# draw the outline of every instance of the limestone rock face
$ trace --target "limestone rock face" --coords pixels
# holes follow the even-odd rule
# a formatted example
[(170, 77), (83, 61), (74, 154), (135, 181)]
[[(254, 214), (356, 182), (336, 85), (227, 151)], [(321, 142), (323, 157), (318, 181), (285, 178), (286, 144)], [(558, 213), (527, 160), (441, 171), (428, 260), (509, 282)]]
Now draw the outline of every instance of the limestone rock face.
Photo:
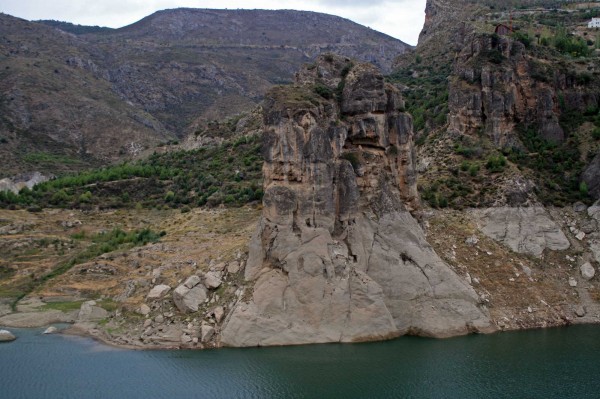
[[(299, 73), (299, 84), (296, 88), (274, 90), (265, 102), (263, 154), (265, 159), (263, 215), (251, 243), (244, 278), (254, 283), (252, 295), (239, 300), (223, 325), (221, 343), (230, 346), (253, 346), (378, 340), (410, 333), (439, 337), (493, 329), (486, 310), (480, 306), (478, 295), (441, 260), (426, 241), (423, 232), (409, 211), (418, 207), (411, 117), (400, 112), (402, 100), (397, 89), (385, 83), (381, 75), (371, 66), (362, 64), (350, 67), (343, 59), (321, 57), (309, 72)], [(328, 78), (311, 84), (344, 86), (341, 100), (309, 97), (310, 73)], [(311, 101), (297, 101), (308, 97)]]
[[(464, 46), (455, 65), (455, 78), (451, 81), (449, 93), (449, 130), (457, 133), (473, 135), (483, 131), (499, 148), (518, 145), (519, 141), (514, 129), (519, 121), (527, 121), (533, 125), (542, 138), (552, 142), (563, 142), (565, 135), (558, 121), (558, 98), (555, 88), (548, 83), (538, 82), (532, 86), (532, 68), (525, 54), (525, 48), (523, 44), (505, 37), (496, 37), (475, 35), (470, 38), (471, 44)], [(496, 54), (505, 63), (488, 63), (490, 54)]]
[(539, 257), (546, 248), (553, 250), (564, 250), (570, 248), (570, 243), (560, 228), (550, 217), (547, 211), (542, 207), (501, 207), (474, 211), (480, 222), (480, 230), (489, 237), (506, 245), (514, 251), (520, 253), (526, 253)]

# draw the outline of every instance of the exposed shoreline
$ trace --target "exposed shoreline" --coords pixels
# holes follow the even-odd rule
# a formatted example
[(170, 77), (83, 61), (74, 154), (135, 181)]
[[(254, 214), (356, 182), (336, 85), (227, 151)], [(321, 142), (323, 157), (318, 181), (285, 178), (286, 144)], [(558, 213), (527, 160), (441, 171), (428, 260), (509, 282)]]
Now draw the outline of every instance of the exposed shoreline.
[[(32, 326), (16, 325), (14, 324), (10, 326), (0, 325), (0, 329), (37, 329), (49, 327), (53, 324), (69, 324), (66, 328), (58, 329), (58, 331), (51, 334), (58, 334), (66, 336), (74, 336), (88, 338), (99, 343), (116, 349), (142, 351), (167, 350), (190, 350), (195, 351), (209, 349), (218, 349), (227, 347), (219, 344), (208, 346), (200, 345), (152, 344), (146, 344), (140, 341), (140, 345), (129, 344), (119, 342), (116, 340), (125, 336), (118, 336), (113, 339), (103, 330), (96, 328), (98, 326), (88, 323), (78, 323), (58, 322), (54, 323)], [(589, 318), (582, 320), (565, 320), (564, 324), (560, 325), (538, 326), (533, 326), (526, 328), (502, 329), (498, 329), (492, 332), (477, 332), (466, 334), (458, 334), (442, 338), (436, 337), (430, 337), (408, 333), (382, 339), (364, 340), (353, 342), (323, 342), (305, 343), (285, 345), (271, 345), (274, 346), (295, 346), (329, 344), (351, 344), (373, 342), (381, 342), (388, 341), (400, 338), (404, 336), (418, 336), (426, 338), (439, 339), (448, 339), (468, 335), (485, 335), (519, 331), (548, 329), (565, 328), (576, 325), (600, 325), (600, 317), (596, 316), (594, 318)], [(251, 347), (270, 347), (259, 345)]]

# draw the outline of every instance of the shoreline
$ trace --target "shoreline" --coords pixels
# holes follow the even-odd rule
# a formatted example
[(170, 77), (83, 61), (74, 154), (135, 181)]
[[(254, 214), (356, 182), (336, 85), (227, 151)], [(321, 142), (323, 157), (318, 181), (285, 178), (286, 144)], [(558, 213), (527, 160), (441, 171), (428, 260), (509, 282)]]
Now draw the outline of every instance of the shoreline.
[(583, 320), (576, 322), (572, 320), (565, 320), (564, 324), (559, 325), (537, 326), (533, 326), (525, 328), (514, 328), (498, 329), (488, 332), (473, 332), (465, 334), (459, 334), (441, 338), (408, 333), (384, 339), (364, 340), (353, 342), (320, 342), (282, 345), (278, 345), (238, 347), (229, 347), (218, 344), (213, 346), (205, 346), (201, 344), (197, 346), (189, 345), (154, 345), (144, 344), (136, 345), (118, 342), (114, 339), (109, 338), (104, 331), (94, 328), (87, 328), (76, 323), (67, 323), (61, 322), (35, 326), (14, 326), (8, 327), (4, 325), (0, 325), (0, 329), (40, 329), (49, 327), (55, 324), (69, 324), (66, 328), (59, 329), (50, 335), (56, 335), (73, 336), (91, 339), (96, 342), (116, 349), (140, 351), (188, 350), (195, 351), (212, 349), (233, 348), (242, 349), (240, 348), (278, 347), (331, 344), (352, 344), (367, 343), (391, 341), (403, 337), (410, 337), (408, 336), (427, 338), (438, 340), (443, 340), (470, 335), (485, 335), (500, 334), (506, 332), (529, 331), (535, 330), (565, 328), (580, 325), (600, 325), (600, 319), (595, 320)]

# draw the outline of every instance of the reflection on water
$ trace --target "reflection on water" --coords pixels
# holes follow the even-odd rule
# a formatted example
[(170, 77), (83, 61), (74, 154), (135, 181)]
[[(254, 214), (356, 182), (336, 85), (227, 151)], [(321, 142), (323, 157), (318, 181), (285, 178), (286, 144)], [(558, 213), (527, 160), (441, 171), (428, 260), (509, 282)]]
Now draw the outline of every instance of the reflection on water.
[(230, 349), (199, 351), (131, 351), (109, 347), (85, 338), (41, 334), (41, 330), (14, 330), (20, 338), (12, 343), (0, 345), (0, 398), (285, 398), (600, 398), (600, 326), (578, 326), (568, 328), (505, 333), (485, 336), (471, 336), (442, 340), (407, 337), (388, 342), (347, 345), (338, 344), (272, 348)]

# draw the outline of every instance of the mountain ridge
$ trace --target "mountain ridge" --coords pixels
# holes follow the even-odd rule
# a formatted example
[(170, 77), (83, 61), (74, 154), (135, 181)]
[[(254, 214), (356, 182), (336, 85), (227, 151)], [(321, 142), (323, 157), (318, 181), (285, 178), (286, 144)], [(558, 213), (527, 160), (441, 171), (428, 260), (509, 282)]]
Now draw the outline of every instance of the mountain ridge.
[[(124, 28), (76, 34), (60, 30), (60, 25), (71, 31), (77, 27), (47, 22), (31, 22), (3, 14), (0, 18), (0, 32), (4, 38), (0, 45), (0, 67), (3, 79), (0, 94), (3, 111), (3, 122), (0, 126), (0, 154), (9, 160), (2, 171), (2, 177), (35, 170), (57, 173), (104, 165), (130, 158), (161, 143), (177, 140), (195, 132), (199, 125), (249, 110), (259, 103), (267, 89), (276, 84), (290, 83), (296, 70), (322, 52), (338, 52), (348, 57), (374, 61), (384, 69), (389, 69), (397, 52), (408, 51), (411, 47), (400, 41), (339, 17), (309, 12), (281, 11), (176, 9), (158, 12)], [(256, 28), (258, 22), (270, 28), (269, 32)], [(303, 29), (308, 19), (314, 29)], [(89, 112), (103, 116), (96, 121)], [(217, 25), (215, 15), (221, 16)]]

